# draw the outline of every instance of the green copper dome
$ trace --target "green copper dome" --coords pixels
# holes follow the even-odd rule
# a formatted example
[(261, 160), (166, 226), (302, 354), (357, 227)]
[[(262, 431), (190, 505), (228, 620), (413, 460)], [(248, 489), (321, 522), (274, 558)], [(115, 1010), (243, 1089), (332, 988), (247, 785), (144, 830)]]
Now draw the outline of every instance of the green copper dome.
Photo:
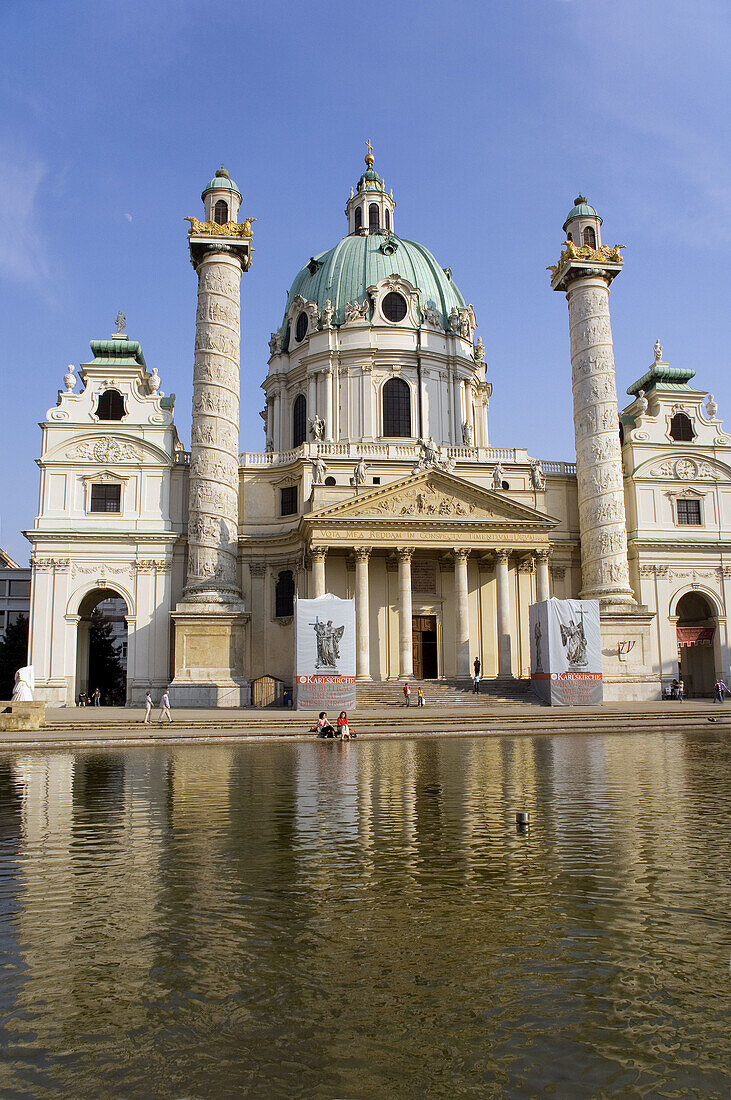
[(586, 197), (580, 194), (574, 201), (574, 205), (569, 213), (563, 226), (564, 231), (568, 223), (575, 218), (584, 216), (597, 217), (601, 225), (602, 220), (592, 206), (588, 204)]
[[(314, 257), (301, 270), (295, 279), (288, 294), (285, 317), (296, 295), (301, 295), (305, 300), (316, 302), (321, 312), (329, 298), (334, 309), (334, 325), (340, 325), (344, 322), (346, 302), (363, 302), (367, 295), (367, 289), (392, 274), (400, 275), (419, 290), (419, 303), (421, 307), (429, 306), (439, 312), (444, 329), (448, 328), (448, 317), (453, 308), (466, 308), (465, 300), (456, 285), (428, 250), (418, 243), (398, 238), (392, 234), (351, 235), (344, 238), (333, 248)], [(285, 333), (285, 348), (289, 333)]]
[(217, 171), (215, 176), (209, 181), (202, 193), (201, 198), (204, 199), (206, 194), (211, 191), (234, 191), (241, 198), (241, 193), (236, 183), (230, 177), (227, 171), (222, 165)]

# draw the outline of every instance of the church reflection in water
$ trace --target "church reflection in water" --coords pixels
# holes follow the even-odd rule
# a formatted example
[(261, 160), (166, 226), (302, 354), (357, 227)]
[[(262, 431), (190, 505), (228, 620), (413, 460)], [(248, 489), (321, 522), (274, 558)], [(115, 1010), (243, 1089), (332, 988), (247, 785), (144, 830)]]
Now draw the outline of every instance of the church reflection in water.
[[(712, 735), (524, 737), (169, 749), (13, 755), (0, 760), (0, 945), (6, 961), (0, 1001), (10, 1043), (23, 1056), (0, 1071), (2, 1092), (50, 1079), (56, 1089), (88, 1091), (100, 1058), (130, 1091), (177, 1065), (185, 1086), (277, 1092), (313, 1081), (345, 1090), (355, 1072), (363, 1095), (383, 1094), (392, 1073), (441, 1089), (446, 1066), (435, 1057), (448, 1036), (457, 1087), (483, 1072), (486, 1080), (532, 1082), (531, 1058), (550, 1076), (551, 1065), (594, 1066), (597, 1081), (620, 1080), (628, 1063), (653, 1064), (658, 1051), (693, 1021), (703, 1022), (692, 1072), (712, 1090), (718, 1039), (711, 1004), (728, 908), (717, 891), (728, 871), (728, 837), (720, 838), (728, 781), (719, 779), (718, 763), (729, 750)], [(529, 808), (533, 827), (522, 835), (515, 828), (515, 811)], [(649, 1067), (632, 1080), (656, 1088), (660, 1080)], [(657, 990), (662, 989), (663, 1016), (656, 1016)]]

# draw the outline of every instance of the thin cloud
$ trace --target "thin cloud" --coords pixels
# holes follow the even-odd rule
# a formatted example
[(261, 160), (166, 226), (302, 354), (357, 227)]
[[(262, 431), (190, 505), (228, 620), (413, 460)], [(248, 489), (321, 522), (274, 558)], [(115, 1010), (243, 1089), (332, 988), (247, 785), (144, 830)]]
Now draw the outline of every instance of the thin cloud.
[(0, 250), (0, 276), (14, 282), (28, 283), (39, 286), (48, 282), (50, 274), (47, 245), (39, 226), (38, 204), (41, 187), (47, 174), (47, 168), (44, 163), (26, 156), (13, 159), (6, 155), (0, 163), (0, 208), (12, 212), (12, 216), (6, 219), (4, 225), (3, 246)]
[(131, 223), (133, 220), (133, 216), (129, 213), (125, 213), (124, 216), (127, 221)]

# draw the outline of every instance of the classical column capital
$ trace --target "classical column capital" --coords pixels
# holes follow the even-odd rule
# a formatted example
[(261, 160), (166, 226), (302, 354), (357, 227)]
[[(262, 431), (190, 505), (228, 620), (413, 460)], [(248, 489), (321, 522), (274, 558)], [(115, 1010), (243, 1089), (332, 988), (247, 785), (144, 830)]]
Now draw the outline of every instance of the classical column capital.
[(550, 548), (546, 549), (539, 549), (536, 553), (536, 557), (538, 561), (548, 562), (551, 556), (552, 552)]
[(267, 566), (265, 562), (249, 562), (251, 577), (263, 577), (266, 573)]
[(310, 553), (313, 558), (317, 558), (324, 559), (328, 552), (328, 547), (318, 546), (310, 546)]
[(518, 571), (525, 573), (534, 573), (536, 568), (536, 563), (533, 554), (530, 554), (523, 557), (518, 560)]
[(406, 561), (411, 562), (414, 552), (414, 547), (406, 547), (404, 548), (398, 548), (397, 552), (400, 562)]
[(453, 549), (454, 559), (456, 564), (458, 560), (466, 560), (469, 556), (472, 551), (468, 548), (460, 548), (462, 547)]
[(494, 551), (495, 557), (497, 561), (506, 561), (509, 557), (511, 550), (503, 548), (499, 548)]
[(357, 546), (353, 548), (353, 552), (357, 560), (368, 560), (372, 551), (372, 546)]

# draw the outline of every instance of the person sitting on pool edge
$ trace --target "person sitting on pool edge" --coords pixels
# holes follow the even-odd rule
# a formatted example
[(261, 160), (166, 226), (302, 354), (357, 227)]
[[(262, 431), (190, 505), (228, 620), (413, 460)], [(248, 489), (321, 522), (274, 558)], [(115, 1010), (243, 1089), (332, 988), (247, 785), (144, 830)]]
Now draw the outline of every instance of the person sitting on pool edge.
[(327, 738), (331, 739), (335, 737), (335, 732), (328, 720), (326, 710), (319, 713), (318, 720), (315, 727), (314, 727), (317, 737), (322, 739)]
[(348, 741), (355, 737), (355, 733), (350, 731), (347, 712), (341, 711), (337, 721), (338, 731), (341, 741), (348, 740)]

